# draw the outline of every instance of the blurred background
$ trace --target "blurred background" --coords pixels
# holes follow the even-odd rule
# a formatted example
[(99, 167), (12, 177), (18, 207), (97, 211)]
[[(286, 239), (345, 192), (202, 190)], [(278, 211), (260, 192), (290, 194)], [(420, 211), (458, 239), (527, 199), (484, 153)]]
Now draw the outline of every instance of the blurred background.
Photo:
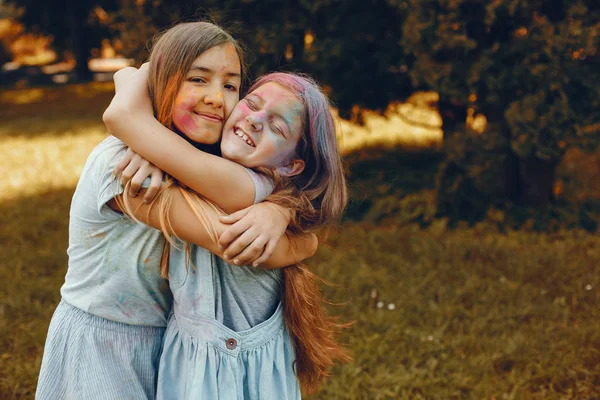
[(308, 264), (328, 282), (322, 286), (340, 320), (356, 322), (341, 337), (353, 352), (354, 363), (337, 367), (315, 398), (330, 399), (555, 399), (600, 398), (600, 242), (597, 231), (600, 220), (600, 59), (599, 55), (600, 3), (592, 0), (264, 0), (213, 1), (177, 0), (0, 0), (0, 254), (0, 398), (33, 398), (46, 332), (65, 275), (70, 200), (87, 155), (107, 134), (100, 117), (113, 95), (112, 73), (127, 65), (138, 66), (146, 59), (151, 36), (177, 22), (210, 18), (229, 30), (249, 48), (252, 78), (273, 70), (303, 71), (316, 77), (333, 100), (352, 199), (343, 222)]

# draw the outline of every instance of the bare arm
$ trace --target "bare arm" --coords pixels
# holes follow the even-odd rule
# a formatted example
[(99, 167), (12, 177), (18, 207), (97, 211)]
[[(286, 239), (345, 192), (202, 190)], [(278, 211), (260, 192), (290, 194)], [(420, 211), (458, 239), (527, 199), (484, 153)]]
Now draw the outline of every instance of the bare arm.
[(233, 212), (253, 204), (255, 195), (254, 182), (242, 166), (234, 162), (198, 150), (184, 139), (165, 127), (155, 119), (147, 90), (148, 68), (145, 64), (137, 71), (126, 69), (115, 73), (116, 94), (103, 116), (106, 126), (113, 135), (120, 139), (140, 155), (204, 197), (218, 205), (227, 212)]
[[(219, 257), (224, 258), (224, 250), (219, 246), (218, 237), (229, 227), (219, 221), (219, 216), (223, 215), (204, 203), (202, 208), (216, 230), (216, 237), (213, 237), (207, 228), (199, 219), (191, 204), (187, 201), (179, 189), (173, 188), (173, 199), (168, 212), (173, 232), (169, 232), (183, 240), (205, 248)], [(318, 242), (315, 234), (301, 234), (299, 235), (284, 235), (278, 242), (270, 258), (261, 265), (266, 268), (281, 268), (301, 261), (315, 254)], [(141, 196), (127, 199), (133, 207), (135, 218), (155, 228), (160, 230), (160, 216), (158, 208), (144, 203)], [(114, 199), (109, 204), (113, 209), (120, 210)]]

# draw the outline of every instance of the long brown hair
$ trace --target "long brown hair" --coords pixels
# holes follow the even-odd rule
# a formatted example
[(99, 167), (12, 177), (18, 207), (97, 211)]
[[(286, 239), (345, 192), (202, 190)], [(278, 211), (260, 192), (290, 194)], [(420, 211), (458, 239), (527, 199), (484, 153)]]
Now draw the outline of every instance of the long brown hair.
[[(296, 156), (305, 161), (305, 168), (302, 173), (291, 178), (283, 177), (274, 172), (275, 191), (267, 200), (285, 207), (292, 211), (293, 218), (290, 227), (292, 232), (305, 232), (337, 223), (347, 203), (347, 191), (341, 158), (336, 140), (336, 126), (329, 110), (330, 103), (315, 81), (308, 76), (288, 73), (271, 73), (260, 78), (249, 88), (249, 93), (269, 82), (274, 82), (289, 90), (302, 102), (304, 113), (302, 124), (302, 135), (296, 149)], [(351, 360), (347, 350), (337, 342), (337, 333), (348, 324), (341, 324), (326, 312), (324, 299), (320, 289), (321, 279), (303, 264), (299, 263), (283, 269), (284, 285), (282, 295), (285, 321), (296, 351), (295, 369), (304, 393), (311, 393), (316, 391), (324, 378), (329, 375), (329, 369), (337, 362), (347, 362)]]

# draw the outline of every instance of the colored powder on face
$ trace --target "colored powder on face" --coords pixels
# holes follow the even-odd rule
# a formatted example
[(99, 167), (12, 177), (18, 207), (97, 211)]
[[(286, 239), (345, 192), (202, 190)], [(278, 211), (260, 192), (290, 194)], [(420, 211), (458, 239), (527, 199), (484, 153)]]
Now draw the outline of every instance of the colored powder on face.
[(299, 123), (302, 115), (303, 109), (303, 105), (299, 101), (295, 101), (282, 115), (282, 116), (286, 121), (292, 129), (295, 123)]
[(238, 55), (236, 50), (234, 46), (230, 44), (226, 46), (225, 51), (225, 60), (224, 64), (222, 68), (222, 72), (226, 70), (227, 66), (232, 68), (232, 70), (236, 70), (240, 63)]
[(189, 132), (195, 129), (196, 125), (190, 115), (196, 103), (196, 88), (183, 88), (183, 92), (178, 93), (175, 102), (173, 113), (173, 121), (179, 129), (185, 132)]
[(187, 113), (186, 113), (173, 118), (175, 123), (179, 128), (181, 130), (185, 132), (189, 132), (193, 131), (196, 127), (196, 125), (189, 114)]

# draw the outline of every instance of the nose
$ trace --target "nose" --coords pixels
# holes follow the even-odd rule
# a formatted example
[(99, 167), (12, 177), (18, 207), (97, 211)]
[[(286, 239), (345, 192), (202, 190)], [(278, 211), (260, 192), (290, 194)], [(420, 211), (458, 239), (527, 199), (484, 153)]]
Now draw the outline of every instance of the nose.
[(210, 87), (204, 98), (204, 103), (208, 105), (210, 104), (211, 105), (216, 108), (221, 108), (223, 105), (223, 92), (221, 87)]
[(258, 131), (262, 130), (264, 117), (264, 113), (258, 112), (256, 112), (246, 117), (246, 121), (249, 123), (253, 130)]

